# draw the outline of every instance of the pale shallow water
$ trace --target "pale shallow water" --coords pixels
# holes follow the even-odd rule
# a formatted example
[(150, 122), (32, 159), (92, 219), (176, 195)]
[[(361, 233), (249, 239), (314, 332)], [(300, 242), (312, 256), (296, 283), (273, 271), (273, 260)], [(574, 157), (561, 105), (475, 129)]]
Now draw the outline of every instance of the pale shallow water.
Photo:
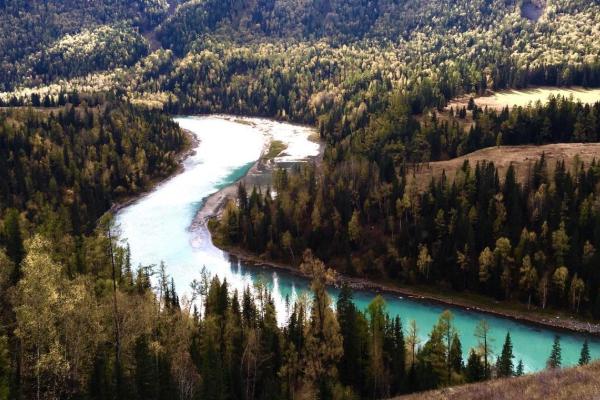
[[(133, 265), (150, 265), (165, 261), (169, 275), (173, 277), (179, 293), (186, 294), (192, 280), (199, 278), (202, 266), (212, 273), (226, 279), (232, 288), (240, 290), (260, 280), (271, 288), (278, 310), (278, 316), (281, 322), (286, 319), (286, 297), (293, 301), (301, 293), (306, 293), (309, 284), (306, 280), (288, 273), (247, 266), (235, 261), (230, 261), (228, 255), (214, 246), (206, 229), (202, 226), (191, 228), (191, 222), (207, 196), (236, 181), (248, 171), (270, 138), (289, 143), (282, 162), (296, 161), (318, 154), (318, 145), (307, 140), (312, 129), (268, 120), (219, 116), (204, 117), (180, 117), (175, 119), (182, 127), (194, 133), (200, 142), (195, 155), (189, 157), (184, 164), (184, 172), (161, 184), (157, 189), (133, 204), (122, 209), (117, 215), (123, 238), (127, 240), (131, 248)], [(555, 331), (457, 308), (451, 308), (455, 318), (455, 325), (460, 334), (466, 358), (469, 347), (476, 347), (477, 339), (472, 335), (480, 319), (486, 319), (491, 327), (495, 354), (499, 354), (506, 332), (510, 331), (514, 346), (515, 364), (522, 358), (527, 371), (543, 369), (550, 353)], [(416, 320), (423, 342), (442, 311), (449, 307), (426, 303), (385, 294), (389, 314), (401, 316), (405, 330), (410, 320)], [(562, 349), (563, 365), (572, 365), (577, 362), (584, 337), (580, 335), (560, 332)], [(356, 291), (355, 298), (358, 306), (363, 310), (377, 294), (367, 291)], [(600, 358), (600, 340), (594, 338), (590, 343), (592, 358)], [(336, 297), (337, 289), (331, 289), (331, 294)]]

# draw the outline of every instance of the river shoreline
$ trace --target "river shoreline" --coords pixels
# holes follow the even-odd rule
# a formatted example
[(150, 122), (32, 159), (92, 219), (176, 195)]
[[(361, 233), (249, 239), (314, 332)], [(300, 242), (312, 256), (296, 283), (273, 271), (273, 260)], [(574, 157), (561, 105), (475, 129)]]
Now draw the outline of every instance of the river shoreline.
[[(571, 317), (567, 319), (563, 318), (555, 319), (531, 313), (526, 315), (515, 311), (506, 311), (474, 304), (460, 299), (460, 294), (456, 293), (457, 299), (450, 299), (444, 296), (436, 296), (420, 290), (390, 285), (363, 278), (352, 277), (336, 272), (336, 280), (333, 286), (339, 287), (345, 283), (353, 289), (370, 291), (375, 293), (406, 297), (412, 300), (428, 304), (433, 304), (462, 309), (468, 311), (474, 311), (493, 316), (512, 320), (536, 327), (550, 329), (558, 331), (588, 335), (600, 338), (600, 324), (582, 321)], [(298, 269), (290, 265), (269, 260), (263, 258), (237, 247), (226, 246), (212, 241), (214, 245), (224, 251), (231, 257), (258, 268), (283, 271), (302, 278), (309, 278)]]
[[(276, 163), (272, 160), (265, 157), (269, 151), (271, 142), (273, 138), (269, 141), (266, 141), (259, 158), (254, 162), (245, 175), (230, 185), (210, 195), (203, 200), (203, 205), (197, 213), (191, 225), (191, 231), (202, 225), (206, 226), (209, 220), (213, 218), (219, 218), (222, 214), (224, 208), (229, 200), (234, 200), (237, 195), (237, 187), (240, 182), (246, 182), (249, 176), (253, 176), (257, 177), (271, 173), (276, 168)], [(324, 153), (325, 147), (324, 143), (318, 141), (319, 147), (318, 155), (314, 156), (310, 156), (306, 158), (306, 162), (314, 162), (317, 166), (321, 164)]]
[[(537, 315), (532, 312), (523, 312), (500, 309), (475, 303), (463, 298), (459, 293), (439, 296), (418, 288), (399, 287), (366, 279), (337, 274), (336, 286), (346, 283), (354, 289), (365, 290), (383, 294), (406, 297), (418, 302), (448, 306), (521, 322), (532, 326), (566, 332), (591, 335), (600, 338), (600, 324), (578, 320), (572, 317), (553, 318), (546, 315)], [(298, 269), (290, 265), (263, 258), (239, 248), (224, 246), (213, 241), (212, 234), (208, 228), (208, 220), (219, 217), (228, 201), (236, 196), (238, 183), (245, 180), (249, 175), (263, 174), (272, 170), (275, 165), (262, 157), (269, 151), (270, 141), (267, 141), (262, 151), (260, 158), (254, 162), (245, 175), (235, 182), (206, 197), (191, 224), (190, 229), (196, 229), (203, 225), (209, 232), (210, 238), (214, 245), (224, 251), (232, 258), (241, 260), (258, 268), (283, 271), (300, 277), (307, 278)], [(178, 167), (171, 175), (155, 180), (142, 192), (113, 204), (110, 211), (114, 213), (125, 207), (133, 204), (147, 196), (163, 183), (184, 171), (184, 163), (187, 158), (195, 153), (200, 142), (192, 132), (184, 129), (183, 131), (189, 139), (189, 144), (177, 156)], [(318, 156), (308, 158), (318, 164), (323, 154), (323, 147), (321, 144)]]
[(177, 165), (174, 172), (166, 176), (153, 179), (148, 186), (141, 191), (135, 194), (127, 196), (113, 203), (111, 207), (107, 212), (114, 215), (123, 208), (131, 205), (139, 201), (156, 190), (158, 186), (178, 175), (184, 172), (184, 163), (186, 159), (195, 154), (197, 148), (200, 144), (200, 142), (196, 136), (190, 131), (186, 129), (182, 129), (182, 131), (188, 140), (188, 144), (176, 155), (176, 161)]
[[(497, 317), (509, 319), (542, 328), (548, 328), (559, 331), (591, 335), (600, 338), (600, 323), (592, 323), (576, 319), (572, 317), (558, 316), (554, 318), (544, 315), (537, 315), (531, 311), (523, 312), (498, 309), (473, 303), (465, 299), (461, 299), (461, 295), (457, 293), (450, 298), (446, 296), (437, 296), (415, 288), (400, 287), (362, 278), (358, 278), (336, 273), (337, 279), (335, 285), (340, 286), (345, 283), (354, 289), (364, 290), (406, 297), (419, 302), (448, 306), (469, 311), (474, 311)], [(260, 158), (253, 164), (246, 175), (234, 183), (214, 193), (206, 198), (202, 207), (198, 212), (191, 226), (196, 229), (201, 225), (206, 226), (214, 245), (233, 257), (259, 268), (284, 271), (300, 277), (307, 278), (300, 270), (290, 265), (263, 258), (237, 247), (224, 246), (214, 241), (208, 225), (209, 220), (221, 216), (224, 208), (228, 201), (234, 199), (237, 193), (237, 185), (250, 174), (263, 173), (274, 166), (264, 164), (263, 156), (270, 146), (267, 142)], [(322, 155), (322, 149), (320, 149), (320, 155), (314, 158), (318, 161)]]

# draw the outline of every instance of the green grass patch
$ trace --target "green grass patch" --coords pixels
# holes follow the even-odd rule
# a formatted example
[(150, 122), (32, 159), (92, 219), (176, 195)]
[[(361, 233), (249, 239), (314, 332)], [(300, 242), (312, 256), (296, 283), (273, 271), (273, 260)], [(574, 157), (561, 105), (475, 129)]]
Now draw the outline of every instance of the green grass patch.
[(273, 140), (270, 144), (269, 149), (265, 155), (263, 156), (263, 160), (272, 160), (280, 154), (287, 149), (287, 145), (281, 141), (277, 140)]

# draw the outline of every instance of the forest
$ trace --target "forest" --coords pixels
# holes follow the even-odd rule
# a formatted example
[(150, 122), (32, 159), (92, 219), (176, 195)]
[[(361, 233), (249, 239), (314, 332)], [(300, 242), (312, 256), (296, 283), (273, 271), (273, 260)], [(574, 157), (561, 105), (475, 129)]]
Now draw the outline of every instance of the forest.
[(422, 124), (412, 119), (406, 104), (380, 116), (364, 130), (352, 134), (339, 144), (326, 149), (325, 164), (320, 170), (308, 166), (291, 173), (282, 169), (275, 174), (273, 184), (277, 196), (273, 198), (270, 191), (239, 186), (237, 202), (228, 205), (221, 221), (212, 222), (212, 229), (221, 245), (240, 247), (276, 260), (297, 265), (295, 256), (308, 247), (327, 264), (346, 274), (408, 284), (435, 284), (461, 291), (474, 291), (502, 300), (515, 299), (544, 308), (550, 305), (587, 316), (600, 317), (600, 283), (596, 269), (599, 241), (597, 200), (600, 165), (595, 161), (588, 165), (578, 162), (571, 171), (562, 162), (550, 167), (543, 156), (531, 164), (528, 176), (519, 183), (513, 165), (500, 177), (492, 161), (474, 165), (464, 164), (452, 182), (444, 176), (434, 177), (423, 191), (415, 183), (411, 175), (429, 161), (458, 155), (484, 147), (505, 144), (533, 144), (598, 140), (597, 118), (600, 105), (586, 106), (564, 99), (552, 99), (548, 104), (522, 109), (504, 110), (500, 113), (479, 110), (474, 105), (475, 125), (463, 133), (455, 121), (439, 122), (434, 115)]
[[(523, 364), (515, 360), (509, 333), (500, 354), (493, 356), (487, 340), (489, 328), (484, 320), (474, 333), (483, 345), (473, 349), (465, 361), (451, 312), (444, 312), (424, 343), (415, 323), (388, 316), (384, 300), (378, 296), (364, 312), (353, 304), (351, 288), (344, 287), (333, 311), (325, 286), (335, 274), (307, 250), (299, 267), (312, 278), (312, 295), (286, 307), (285, 324), (279, 324), (270, 292), (259, 284), (240, 293), (228, 289), (227, 283), (204, 272), (192, 285), (192, 296), (180, 299), (172, 280), (165, 274), (165, 266), (132, 266), (129, 252), (107, 212), (111, 204), (147, 188), (153, 181), (174, 171), (177, 155), (187, 147), (185, 136), (170, 119), (159, 112), (136, 107), (110, 95), (94, 96), (66, 93), (44, 108), (15, 107), (2, 110), (0, 135), (3, 182), (0, 267), (0, 399), (169, 399), (175, 397), (183, 399), (327, 398), (336, 399), (375, 398), (455, 384), (523, 374)], [(554, 349), (548, 349), (549, 366), (560, 367), (560, 344), (558, 338)], [(584, 342), (580, 362), (583, 366), (591, 360)]]
[[(599, 162), (549, 165), (544, 156), (532, 161), (529, 174), (520, 180), (512, 167), (501, 175), (493, 162), (462, 165), (453, 181), (438, 175), (422, 188), (414, 183), (414, 173), (432, 161), (447, 160), (490, 146), (600, 141), (600, 103), (586, 105), (564, 98), (503, 110), (480, 109), (473, 99), (466, 108), (446, 110), (447, 102), (460, 95), (482, 95), (497, 90), (538, 85), (600, 87), (600, 6), (597, 1), (544, 0), (539, 20), (524, 17), (523, 2), (510, 0), (452, 0), (447, 2), (382, 0), (132, 1), (0, 0), (0, 197), (0, 399), (341, 399), (376, 398), (525, 373), (523, 363), (515, 360), (509, 332), (500, 353), (492, 355), (487, 344), (488, 325), (483, 320), (474, 333), (481, 345), (464, 353), (450, 313), (446, 311), (423, 342), (415, 322), (389, 316), (381, 296), (362, 311), (352, 304), (352, 291), (345, 286), (334, 308), (324, 288), (336, 273), (409, 285), (416, 284), (482, 294), (497, 300), (521, 301), (525, 306), (566, 311), (583, 318), (600, 318), (600, 279), (596, 270), (600, 245)], [(312, 279), (312, 295), (288, 306), (281, 325), (268, 289), (259, 285), (239, 293), (229, 289), (227, 282), (203, 273), (193, 284), (192, 298), (180, 298), (163, 265), (136, 266), (108, 211), (114, 206), (144, 192), (177, 170), (179, 157), (190, 147), (189, 139), (168, 116), (183, 113), (226, 113), (269, 117), (314, 125), (326, 145), (323, 164), (275, 172), (271, 190), (239, 186), (237, 201), (227, 204), (222, 220), (210, 222), (214, 238), (222, 247), (236, 247), (295, 266)], [(558, 337), (547, 358), (550, 369), (562, 365)], [(590, 362), (588, 346), (583, 342), (580, 365)]]
[[(48, 62), (46, 52), (68, 39), (69, 35), (79, 35), (86, 29), (93, 32), (97, 27), (102, 30), (111, 29), (109, 25), (114, 25), (113, 29), (124, 30), (120, 35), (134, 35), (127, 25), (144, 30), (157, 24), (166, 13), (166, 3), (162, 0), (137, 0), (125, 2), (94, 0), (83, 2), (70, 0), (52, 1), (30, 0), (1, 0), (0, 5), (0, 90), (11, 91), (16, 84), (27, 82), (35, 86), (45, 81), (43, 76), (37, 76), (41, 71), (34, 71), (33, 67), (40, 63)], [(72, 70), (61, 69), (66, 78), (80, 73), (112, 68), (114, 64), (100, 62), (83, 71), (79, 70), (72, 64)], [(112, 49), (96, 48), (96, 53), (107, 52), (101, 57), (111, 57), (111, 53), (117, 45), (121, 54), (128, 51), (128, 47), (131, 43), (114, 41)], [(80, 41), (72, 50), (86, 52), (86, 41)], [(115, 58), (114, 62), (120, 65), (128, 64), (126, 56), (123, 60)], [(95, 54), (85, 58), (85, 63), (92, 62)], [(50, 67), (60, 67), (59, 60)]]
[[(412, 320), (406, 328), (399, 317), (391, 318), (381, 297), (377, 296), (363, 313), (352, 303), (352, 290), (344, 286), (333, 311), (325, 286), (334, 273), (308, 251), (303, 255), (302, 270), (312, 278), (312, 295), (288, 306), (284, 325), (279, 325), (272, 297), (266, 288), (259, 285), (239, 293), (228, 289), (227, 283), (205, 273), (195, 282), (192, 297), (181, 300), (163, 268), (140, 267), (134, 272), (128, 260), (128, 248), (120, 246), (109, 220), (103, 220), (96, 235), (88, 238), (96, 250), (85, 259), (93, 267), (86, 273), (69, 274), (44, 233), (36, 234), (25, 241), (26, 249), (17, 280), (6, 274), (13, 262), (9, 254), (1, 253), (3, 301), (13, 307), (2, 311), (2, 322), (14, 327), (14, 334), (0, 334), (0, 395), (2, 399), (115, 399), (273, 399), (313, 398), (330, 399), (376, 398), (466, 382), (475, 382), (497, 377), (518, 376), (524, 374), (523, 363), (515, 360), (510, 334), (506, 334), (501, 353), (494, 357), (490, 349), (489, 327), (483, 319), (473, 333), (480, 343), (464, 361), (461, 343), (449, 311), (443, 313), (425, 341), (421, 343), (418, 327)], [(562, 366), (559, 337), (548, 351), (548, 364), (551, 369)], [(587, 342), (582, 342), (580, 366), (590, 362)], [(156, 279), (157, 287), (151, 287), (151, 278)]]

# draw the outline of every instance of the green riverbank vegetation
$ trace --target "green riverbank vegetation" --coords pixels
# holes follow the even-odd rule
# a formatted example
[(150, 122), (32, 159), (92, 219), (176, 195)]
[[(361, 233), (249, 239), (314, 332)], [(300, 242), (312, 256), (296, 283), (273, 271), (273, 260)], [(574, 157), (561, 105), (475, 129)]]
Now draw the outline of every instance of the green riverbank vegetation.
[(519, 182), (512, 166), (500, 177), (492, 160), (474, 165), (464, 162), (452, 182), (442, 173), (421, 190), (412, 182), (412, 171), (426, 167), (426, 162), (495, 144), (532, 144), (577, 141), (597, 141), (600, 133), (596, 124), (600, 103), (589, 107), (560, 98), (545, 105), (500, 112), (475, 110), (475, 125), (462, 133), (454, 122), (439, 121), (434, 117), (420, 124), (414, 121), (402, 100), (391, 110), (374, 121), (359, 134), (352, 134), (339, 144), (328, 148), (322, 171), (309, 166), (294, 172), (282, 170), (275, 174), (273, 185), (277, 195), (239, 187), (237, 202), (229, 204), (215, 231), (224, 244), (238, 246), (271, 259), (298, 264), (297, 255), (308, 247), (329, 265), (348, 275), (407, 284), (438, 284), (459, 291), (474, 291), (501, 300), (515, 300), (545, 308), (550, 305), (589, 317), (600, 318), (600, 284), (595, 268), (600, 237), (597, 228), (600, 216), (596, 209), (599, 167), (596, 161), (567, 169), (560, 160), (551, 174), (544, 156), (531, 162), (529, 173)]
[[(13, 329), (0, 335), (0, 395), (2, 399), (40, 398), (133, 399), (208, 399), (307, 398), (340, 399), (376, 398), (463, 383), (523, 374), (523, 364), (514, 359), (510, 334), (506, 335), (501, 355), (492, 357), (487, 322), (481, 321), (474, 333), (481, 343), (464, 360), (460, 339), (454, 327), (452, 313), (445, 311), (426, 339), (422, 340), (415, 323), (388, 316), (383, 298), (377, 296), (365, 311), (357, 310), (352, 300), (352, 292), (347, 286), (343, 288), (334, 312), (324, 286), (333, 273), (309, 252), (305, 253), (301, 267), (312, 279), (312, 295), (286, 307), (285, 323), (279, 326), (273, 299), (267, 289), (259, 284), (240, 293), (229, 289), (227, 283), (204, 273), (193, 285), (192, 299), (180, 300), (164, 268), (140, 267), (134, 272), (128, 260), (128, 249), (120, 246), (110, 221), (105, 219), (98, 225), (98, 235), (86, 239), (91, 247), (85, 258), (87, 272), (72, 272), (56, 257), (59, 253), (45, 233), (39, 233), (24, 240), (21, 264), (16, 268), (9, 252), (1, 252), (3, 323)], [(560, 368), (560, 343), (558, 338), (550, 352), (549, 367)], [(584, 344), (582, 348), (582, 365), (588, 362)], [(150, 278), (155, 273), (157, 288), (151, 288)]]

